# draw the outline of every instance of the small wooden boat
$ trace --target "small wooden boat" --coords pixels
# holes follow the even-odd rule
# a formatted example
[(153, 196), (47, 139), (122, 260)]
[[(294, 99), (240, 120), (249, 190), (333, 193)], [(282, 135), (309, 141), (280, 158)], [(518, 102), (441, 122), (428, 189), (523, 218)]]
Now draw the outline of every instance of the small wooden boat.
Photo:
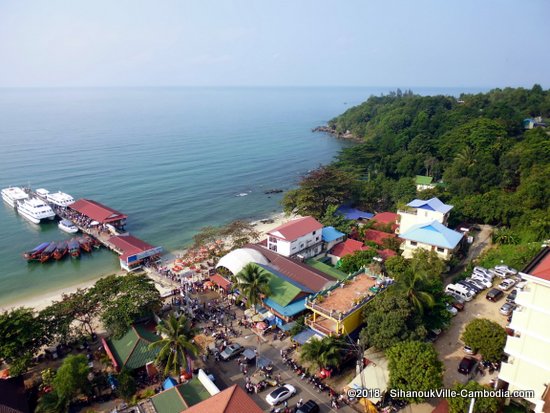
[(40, 255), (39, 259), (41, 263), (43, 263), (49, 260), (52, 256), (57, 247), (57, 243), (56, 242), (52, 242), (44, 249)]
[(78, 241), (82, 250), (87, 252), (91, 252), (92, 248), (89, 241), (89, 238), (80, 237), (79, 239), (78, 237)]
[(77, 239), (72, 238), (68, 243), (69, 254), (74, 258), (78, 258), (80, 255), (80, 244)]
[(92, 239), (93, 245), (92, 243), (93, 247), (93, 248), (97, 249), (101, 248), (102, 244), (101, 243), (98, 239)]
[(59, 243), (58, 244), (56, 249), (53, 253), (53, 257), (55, 260), (59, 260), (63, 258), (66, 254), (68, 250), (68, 245), (67, 241), (63, 241)]
[(44, 242), (39, 245), (32, 250), (24, 253), (23, 255), (25, 259), (29, 261), (38, 259), (39, 258), (41, 253), (49, 246), (50, 242)]

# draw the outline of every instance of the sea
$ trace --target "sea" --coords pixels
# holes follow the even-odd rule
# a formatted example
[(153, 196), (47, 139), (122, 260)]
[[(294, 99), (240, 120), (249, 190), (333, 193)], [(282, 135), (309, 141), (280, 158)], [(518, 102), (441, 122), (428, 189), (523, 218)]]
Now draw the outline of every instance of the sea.
[[(304, 174), (322, 164), (329, 163), (340, 150), (351, 143), (311, 130), (371, 96), (387, 93), (393, 88), (329, 87), (294, 88), (244, 87), (211, 88), (199, 87), (160, 87), (152, 88), (0, 88), (0, 187), (21, 186), (67, 192), (76, 198), (93, 199), (129, 215), (127, 228), (132, 234), (167, 251), (182, 249), (190, 243), (194, 234), (204, 226), (224, 224), (236, 219), (257, 220), (281, 211), (281, 194), (264, 194), (268, 189), (292, 189)], [(25, 262), (22, 253), (45, 241), (59, 241), (71, 237), (59, 230), (54, 222), (37, 225), (28, 222), (4, 202), (0, 207), (0, 307), (116, 272), (119, 268), (116, 255), (103, 249), (81, 257), (42, 264)], [(476, 92), (482, 90), (421, 88), (413, 91), (422, 94)]]

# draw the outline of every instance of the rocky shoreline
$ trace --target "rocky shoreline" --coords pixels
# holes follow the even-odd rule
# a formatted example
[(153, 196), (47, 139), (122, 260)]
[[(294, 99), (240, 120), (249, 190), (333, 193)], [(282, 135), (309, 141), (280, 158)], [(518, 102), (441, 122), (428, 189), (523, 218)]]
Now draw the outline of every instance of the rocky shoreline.
[(323, 125), (325, 126), (319, 126), (312, 129), (312, 132), (319, 132), (326, 133), (336, 138), (343, 139), (352, 140), (358, 142), (362, 141), (362, 139), (356, 136), (348, 130), (344, 133), (338, 132), (333, 128), (327, 125)]

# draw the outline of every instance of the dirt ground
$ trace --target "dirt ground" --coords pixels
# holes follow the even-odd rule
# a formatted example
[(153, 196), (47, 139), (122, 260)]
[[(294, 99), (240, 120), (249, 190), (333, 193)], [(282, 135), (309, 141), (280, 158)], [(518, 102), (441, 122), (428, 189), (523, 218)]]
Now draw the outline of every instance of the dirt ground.
[[(434, 345), (440, 356), (445, 368), (444, 377), (444, 387), (450, 387), (457, 381), (463, 383), (467, 381), (467, 377), (457, 372), (458, 365), (460, 361), (465, 355), (462, 349), (463, 344), (460, 338), (465, 326), (472, 320), (478, 318), (486, 318), (496, 322), (506, 328), (507, 321), (507, 317), (500, 314), (498, 309), (506, 302), (504, 297), (497, 302), (488, 301), (485, 297), (488, 289), (478, 294), (472, 301), (465, 303), (465, 308), (454, 317), (449, 328), (441, 334), (439, 338), (435, 341)], [(487, 383), (498, 374), (489, 375), (488, 373), (484, 376), (476, 375), (474, 379), (481, 383)], [(494, 281), (494, 285), (498, 285), (501, 280), (497, 277)], [(479, 358), (479, 354), (475, 357)]]

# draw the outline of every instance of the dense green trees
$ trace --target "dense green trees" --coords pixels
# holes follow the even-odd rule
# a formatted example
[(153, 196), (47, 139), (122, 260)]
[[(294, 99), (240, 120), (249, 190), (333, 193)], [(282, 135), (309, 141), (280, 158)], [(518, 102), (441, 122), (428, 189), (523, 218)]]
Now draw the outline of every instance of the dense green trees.
[(371, 263), (373, 258), (377, 256), (377, 252), (373, 249), (367, 250), (361, 250), (357, 251), (352, 254), (345, 255), (338, 263), (338, 268), (345, 273), (352, 273), (356, 272), (361, 268), (367, 267), (367, 265)]
[[(498, 413), (501, 402), (498, 398), (490, 397), (478, 397), (475, 401), (473, 412), (476, 413)], [(469, 413), (471, 398), (467, 397), (454, 397), (446, 399), (448, 400), (450, 413)], [(484, 390), (488, 391), (493, 390), (474, 381), (469, 381), (467, 384), (457, 383), (451, 388), (459, 393), (465, 389), (469, 392), (483, 391)]]
[(338, 365), (342, 359), (345, 343), (340, 339), (332, 337), (325, 337), (320, 340), (311, 340), (303, 345), (300, 350), (300, 356), (302, 360), (309, 362), (313, 365), (320, 368), (329, 368), (338, 366)]
[(462, 336), (463, 342), (475, 351), (479, 351), (484, 360), (493, 361), (493, 362), (500, 361), (506, 341), (506, 337), (507, 337), (505, 329), (495, 322), (487, 319), (473, 319), (466, 327)]
[[(426, 391), (442, 387), (443, 365), (439, 360), (437, 352), (431, 344), (417, 341), (405, 341), (399, 343), (388, 349), (385, 353), (388, 360), (389, 378), (390, 376), (389, 387), (393, 389), (397, 389), (405, 391)], [(409, 398), (408, 401), (418, 403), (424, 401), (422, 398)]]

